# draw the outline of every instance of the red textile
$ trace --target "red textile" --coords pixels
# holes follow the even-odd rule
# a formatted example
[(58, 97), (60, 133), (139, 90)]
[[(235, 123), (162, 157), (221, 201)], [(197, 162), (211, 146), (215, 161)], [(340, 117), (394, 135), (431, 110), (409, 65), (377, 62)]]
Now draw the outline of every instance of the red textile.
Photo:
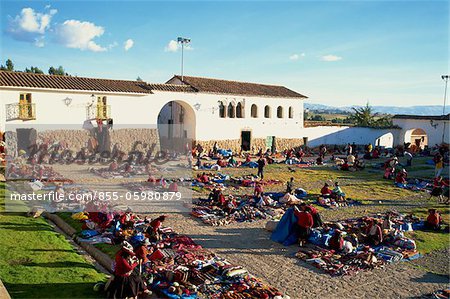
[(297, 218), (297, 223), (300, 227), (305, 228), (311, 228), (313, 225), (313, 218), (311, 214), (311, 213), (303, 211), (294, 211), (294, 213)]
[(122, 250), (121, 250), (116, 254), (115, 261), (115, 270), (114, 274), (117, 276), (129, 276), (129, 272), (133, 270), (137, 265), (137, 263), (130, 264), (122, 255)]
[(433, 214), (429, 214), (427, 218), (427, 223), (429, 223), (429, 224), (434, 226), (438, 226), (440, 222), (440, 218), (441, 218), (439, 214), (439, 212), (438, 214), (437, 212)]
[(332, 191), (329, 187), (325, 186), (321, 189), (321, 194), (324, 195), (331, 195)]

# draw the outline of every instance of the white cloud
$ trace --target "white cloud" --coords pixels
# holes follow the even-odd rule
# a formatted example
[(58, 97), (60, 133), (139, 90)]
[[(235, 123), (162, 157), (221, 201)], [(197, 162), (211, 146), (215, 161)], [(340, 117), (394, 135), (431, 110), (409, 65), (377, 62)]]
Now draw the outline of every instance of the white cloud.
[(45, 37), (43, 36), (41, 36), (37, 38), (36, 39), (34, 43), (35, 46), (41, 48), (45, 46)]
[(322, 61), (331, 62), (342, 60), (342, 57), (334, 55), (333, 55), (329, 54), (331, 55), (326, 55), (321, 57), (321, 59)]
[(101, 46), (94, 41), (94, 39), (103, 35), (105, 31), (103, 27), (95, 25), (94, 23), (84, 21), (74, 20), (66, 20), (63, 24), (59, 25), (56, 30), (56, 41), (66, 47), (92, 51), (97, 52), (107, 51), (107, 48)]
[[(177, 52), (181, 47), (181, 45), (175, 40), (170, 40), (166, 47), (165, 47), (164, 51), (167, 52)], [(195, 49), (193, 48), (188, 44), (186, 45), (187, 44), (184, 45), (184, 50), (187, 50), (190, 51)]]
[(165, 48), (165, 51), (168, 52), (177, 52), (179, 47), (178, 43), (176, 42), (178, 41), (172, 40), (171, 40)]
[(299, 60), (301, 57), (305, 57), (307, 55), (304, 53), (300, 53), (302, 54), (293, 54), (290, 56), (289, 57), (290, 60), (295, 61)]
[(13, 18), (10, 17), (9, 23), (6, 32), (15, 39), (21, 41), (32, 42), (36, 45), (40, 47), (44, 46), (44, 39), (43, 37), (49, 29), (50, 27), (52, 17), (57, 13), (57, 9), (52, 9), (46, 8), (47, 11), (42, 13), (41, 12), (37, 12), (33, 9), (28, 7), (22, 9), (19, 15), (17, 15)]
[(124, 46), (125, 51), (127, 51), (133, 47), (134, 45), (134, 41), (131, 39), (129, 39), (125, 41)]

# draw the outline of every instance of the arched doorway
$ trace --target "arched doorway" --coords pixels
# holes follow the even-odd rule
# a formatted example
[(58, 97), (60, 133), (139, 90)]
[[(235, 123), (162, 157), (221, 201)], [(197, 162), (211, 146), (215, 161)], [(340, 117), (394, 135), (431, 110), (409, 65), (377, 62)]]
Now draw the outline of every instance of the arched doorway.
[(196, 123), (195, 113), (191, 106), (185, 102), (181, 101), (170, 101), (162, 107), (158, 115), (157, 125), (158, 129), (161, 150), (167, 150), (173, 152), (185, 152), (187, 143), (190, 147), (195, 139)]
[(379, 137), (375, 140), (375, 146), (379, 147), (388, 148), (393, 148), (394, 142), (394, 137), (393, 133), (388, 132), (390, 133), (385, 133), (385, 134)]
[(424, 129), (418, 128), (415, 128), (408, 130), (405, 132), (405, 136), (404, 140), (405, 144), (410, 144), (410, 148), (414, 151), (414, 150), (423, 149), (427, 146), (428, 146), (428, 138), (427, 134)]

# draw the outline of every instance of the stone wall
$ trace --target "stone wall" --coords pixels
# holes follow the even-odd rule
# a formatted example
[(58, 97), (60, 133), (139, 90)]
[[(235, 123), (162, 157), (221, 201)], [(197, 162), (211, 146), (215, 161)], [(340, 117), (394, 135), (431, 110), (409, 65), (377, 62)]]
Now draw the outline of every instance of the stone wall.
[[(206, 151), (213, 148), (215, 142), (217, 142), (218, 148), (226, 149), (230, 149), (234, 152), (240, 152), (241, 146), (241, 139), (234, 139), (230, 140), (220, 140), (200, 141), (196, 142), (201, 144)], [(281, 138), (276, 138), (276, 151), (282, 151), (289, 148), (297, 147), (303, 145), (303, 139), (291, 138), (293, 139)], [(255, 138), (251, 140), (251, 147), (253, 152), (258, 151), (261, 147), (265, 152), (266, 148), (266, 138)]]
[[(141, 141), (144, 146), (138, 146), (138, 149), (142, 150), (146, 143), (149, 145), (156, 144), (155, 150), (159, 150), (159, 137), (157, 129), (116, 129), (110, 131), (111, 142), (111, 146), (118, 142), (121, 151), (129, 152), (137, 141)], [(65, 141), (70, 149), (74, 151), (79, 151), (82, 147), (86, 147), (90, 134), (89, 130), (49, 130), (38, 132), (38, 143), (47, 138), (51, 143), (59, 141)], [(10, 132), (10, 137), (16, 138), (15, 132)], [(9, 148), (14, 148), (14, 146), (10, 146)], [(14, 140), (9, 140), (14, 143)]]

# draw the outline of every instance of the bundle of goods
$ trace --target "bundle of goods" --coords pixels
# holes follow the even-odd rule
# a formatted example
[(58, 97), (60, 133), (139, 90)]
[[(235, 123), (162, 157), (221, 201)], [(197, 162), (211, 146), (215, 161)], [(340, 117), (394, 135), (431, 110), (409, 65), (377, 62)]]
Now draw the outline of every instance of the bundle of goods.
[(198, 199), (194, 204), (191, 215), (202, 220), (206, 224), (214, 226), (220, 226), (227, 225), (234, 222), (249, 222), (264, 219), (271, 219), (284, 213), (284, 207), (266, 195), (261, 198), (256, 198), (247, 195), (247, 196), (236, 197), (228, 196), (224, 203), (213, 202), (213, 201), (206, 199)]

